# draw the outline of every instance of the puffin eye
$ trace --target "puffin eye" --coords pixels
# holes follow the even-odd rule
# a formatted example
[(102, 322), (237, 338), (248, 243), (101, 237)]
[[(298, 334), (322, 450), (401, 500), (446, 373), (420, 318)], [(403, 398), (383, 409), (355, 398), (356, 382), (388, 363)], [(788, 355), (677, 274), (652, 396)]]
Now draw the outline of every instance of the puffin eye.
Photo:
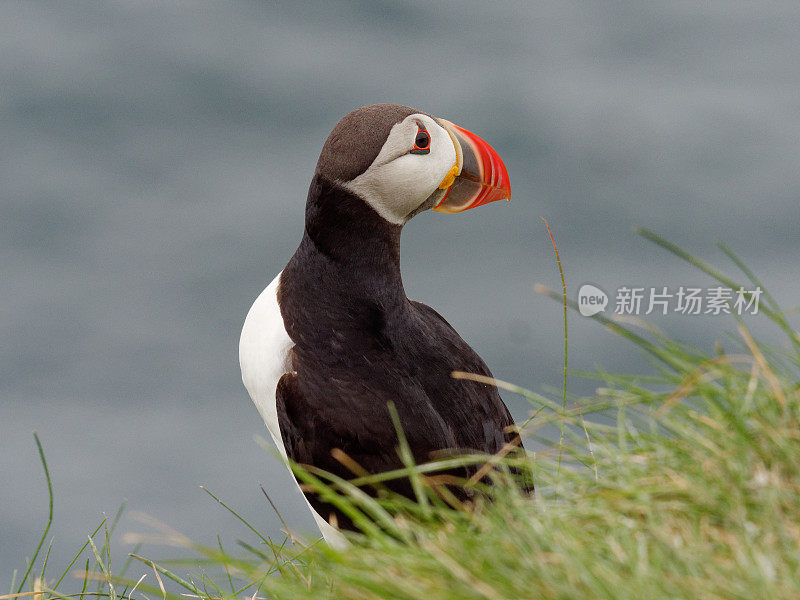
[(413, 154), (430, 154), (430, 136), (426, 129), (422, 125), (418, 125), (418, 131), (415, 138), (415, 147), (409, 152)]

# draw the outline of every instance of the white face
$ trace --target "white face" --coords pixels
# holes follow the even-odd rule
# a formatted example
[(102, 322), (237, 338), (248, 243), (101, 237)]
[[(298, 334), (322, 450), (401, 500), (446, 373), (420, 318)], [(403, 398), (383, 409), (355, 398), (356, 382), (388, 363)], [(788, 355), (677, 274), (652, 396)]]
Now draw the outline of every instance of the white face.
[[(401, 226), (437, 191), (445, 192), (438, 187), (456, 164), (456, 148), (448, 132), (430, 116), (414, 113), (393, 126), (387, 139), (377, 157), (365, 172), (344, 185), (365, 200), (385, 219)], [(421, 130), (427, 131), (429, 138), (429, 151), (423, 154), (414, 148), (418, 139), (425, 140), (424, 136), (417, 138)]]

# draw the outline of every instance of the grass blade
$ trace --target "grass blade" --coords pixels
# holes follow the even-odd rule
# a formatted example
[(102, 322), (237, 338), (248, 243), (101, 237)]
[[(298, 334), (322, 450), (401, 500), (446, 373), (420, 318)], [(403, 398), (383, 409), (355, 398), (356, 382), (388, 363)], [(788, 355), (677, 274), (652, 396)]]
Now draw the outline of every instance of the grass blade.
[(45, 474), (48, 490), (49, 503), (48, 520), (46, 526), (34, 553), (20, 582), (17, 593), (20, 593), (25, 584), (46, 538), (52, 524), (53, 516), (53, 495), (52, 484), (46, 459), (38, 434), (35, 431), (33, 434), (38, 450), (43, 469)]

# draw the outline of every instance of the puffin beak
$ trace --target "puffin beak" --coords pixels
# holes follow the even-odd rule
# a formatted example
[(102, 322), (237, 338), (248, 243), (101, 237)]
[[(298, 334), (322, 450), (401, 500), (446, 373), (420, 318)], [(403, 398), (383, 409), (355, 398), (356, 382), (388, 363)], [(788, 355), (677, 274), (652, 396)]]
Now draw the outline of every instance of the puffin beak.
[(457, 158), (456, 163), (439, 187), (447, 190), (442, 200), (434, 208), (435, 212), (456, 213), (497, 200), (505, 199), (510, 200), (511, 187), (507, 169), (497, 153), (489, 144), (475, 134), (444, 119), (438, 119), (439, 123), (447, 130), (455, 146)]

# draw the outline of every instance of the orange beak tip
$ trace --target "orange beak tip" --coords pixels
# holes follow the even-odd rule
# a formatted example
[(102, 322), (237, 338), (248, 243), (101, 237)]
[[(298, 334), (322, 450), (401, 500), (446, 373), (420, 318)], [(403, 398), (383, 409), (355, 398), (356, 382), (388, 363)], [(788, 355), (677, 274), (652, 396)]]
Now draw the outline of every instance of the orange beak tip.
[(440, 212), (459, 212), (498, 200), (511, 201), (511, 187), (507, 169), (497, 152), (484, 140), (470, 131), (446, 121), (444, 123), (456, 147), (457, 157), (461, 157), (458, 162), (461, 171), (451, 180), (446, 177), (442, 184), (448, 184), (446, 194), (434, 209)]

